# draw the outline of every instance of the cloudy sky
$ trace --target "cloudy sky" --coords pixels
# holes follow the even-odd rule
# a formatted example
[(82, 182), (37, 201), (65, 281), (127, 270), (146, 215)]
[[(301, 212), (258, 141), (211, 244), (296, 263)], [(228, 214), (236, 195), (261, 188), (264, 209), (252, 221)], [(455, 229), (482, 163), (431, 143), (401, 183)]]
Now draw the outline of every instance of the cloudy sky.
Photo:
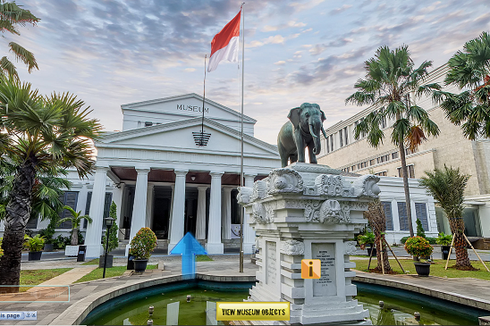
[[(483, 31), (490, 31), (490, 13), (488, 0), (446, 0), (442, 1), (360, 0), (343, 1), (325, 0), (298, 1), (284, 0), (253, 0), (245, 3), (245, 114), (257, 119), (256, 137), (273, 144), (290, 109), (304, 102), (318, 103), (327, 115), (325, 128), (358, 112), (361, 108), (345, 104), (345, 98), (354, 92), (353, 84), (364, 75), (363, 62), (373, 56), (379, 46), (388, 45), (391, 49), (407, 43), (416, 65), (425, 60), (432, 60), (434, 68), (444, 64), (467, 41), (476, 37)], [(191, 93), (203, 94), (203, 58), (210, 50), (210, 42), (215, 34), (238, 13), (241, 2), (226, 0), (16, 0), (42, 20), (37, 26), (20, 28), (21, 36), (16, 38), (6, 34), (0, 43), (2, 51), (6, 52), (5, 44), (13, 38), (35, 54), (40, 69), (30, 74), (18, 63), (21, 79), (29, 81), (42, 92), (69, 91), (76, 94), (94, 109), (93, 116), (99, 119), (107, 130), (120, 130), (122, 126), (121, 104)], [(208, 74), (206, 97), (236, 110), (240, 111), (240, 71), (237, 64), (221, 63), (218, 69)]]

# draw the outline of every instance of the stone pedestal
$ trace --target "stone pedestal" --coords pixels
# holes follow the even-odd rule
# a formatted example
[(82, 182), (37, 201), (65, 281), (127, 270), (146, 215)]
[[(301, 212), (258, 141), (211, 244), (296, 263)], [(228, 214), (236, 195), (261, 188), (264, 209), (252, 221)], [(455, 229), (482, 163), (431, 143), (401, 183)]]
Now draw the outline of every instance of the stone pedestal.
[[(349, 261), (349, 255), (356, 251), (354, 237), (367, 222), (363, 217), (363, 211), (367, 210), (369, 202), (376, 198), (380, 191), (377, 185), (379, 178), (372, 175), (357, 177), (340, 176), (340, 171), (321, 165), (296, 163), (287, 167), (273, 170), (266, 179), (255, 182), (253, 188), (241, 187), (238, 199), (250, 216), (250, 224), (256, 232), (259, 251), (257, 255), (257, 264), (259, 268), (257, 275), (258, 283), (250, 291), (250, 301), (289, 301), (291, 305), (291, 318), (289, 323), (312, 324), (323, 323), (333, 323), (370, 324), (365, 319), (370, 314), (353, 298), (357, 293), (356, 286), (350, 283), (356, 272), (349, 270), (356, 265)], [(301, 259), (321, 259), (321, 279), (301, 279)]]

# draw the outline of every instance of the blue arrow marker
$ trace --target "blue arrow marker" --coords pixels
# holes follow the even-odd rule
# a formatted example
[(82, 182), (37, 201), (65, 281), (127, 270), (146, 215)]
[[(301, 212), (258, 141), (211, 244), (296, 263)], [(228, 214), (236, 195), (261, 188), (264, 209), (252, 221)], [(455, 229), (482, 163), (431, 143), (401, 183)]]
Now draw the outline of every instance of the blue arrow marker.
[(171, 251), (170, 254), (178, 254), (182, 255), (182, 275), (190, 275), (193, 279), (195, 276), (195, 255), (206, 255), (207, 253), (201, 245), (193, 236), (189, 231), (176, 245)]

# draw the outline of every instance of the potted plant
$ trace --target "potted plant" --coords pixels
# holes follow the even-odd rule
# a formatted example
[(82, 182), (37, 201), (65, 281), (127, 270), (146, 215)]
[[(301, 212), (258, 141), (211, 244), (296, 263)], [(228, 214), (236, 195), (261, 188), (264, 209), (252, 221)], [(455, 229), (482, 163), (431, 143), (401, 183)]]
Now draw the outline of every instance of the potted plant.
[(78, 252), (78, 233), (83, 219), (86, 219), (90, 223), (92, 223), (92, 219), (87, 215), (82, 215), (81, 211), (77, 212), (69, 206), (66, 205), (62, 208), (67, 210), (71, 216), (62, 219), (58, 221), (58, 225), (64, 222), (70, 221), (72, 225), (71, 238), (70, 246), (67, 245), (65, 248), (65, 256), (77, 256)]
[(442, 257), (442, 259), (447, 260), (449, 254), (450, 246), (450, 245), (452, 241), (452, 235), (450, 234), (445, 234), (442, 232), (441, 231), (436, 239), (436, 243), (440, 245), (441, 245)]
[(107, 260), (105, 260), (105, 256), (101, 254), (99, 261), (99, 267), (102, 268), (104, 267), (104, 262), (107, 262), (106, 268), (110, 268), (113, 267), (113, 255), (108, 254), (112, 251), (117, 248), (119, 244), (118, 235), (118, 227), (116, 222), (117, 220), (117, 205), (113, 201), (110, 208), (109, 217), (114, 218), (114, 222), (109, 230), (109, 237), (108, 246), (106, 249), (107, 241), (107, 232), (103, 235), (102, 243), (104, 250), (104, 254), (107, 248)]
[(419, 276), (428, 276), (430, 272), (430, 263), (424, 262), (420, 262), (420, 257), (430, 257), (433, 251), (433, 248), (428, 241), (424, 238), (420, 236), (415, 236), (407, 239), (405, 243), (405, 250), (414, 257), (414, 263), (416, 271)]
[(360, 246), (360, 247), (363, 251), (367, 246), (367, 251), (369, 256), (375, 256), (376, 254), (376, 250), (373, 246), (375, 242), (375, 234), (372, 232), (367, 232), (364, 234), (362, 234), (358, 236), (358, 242)]
[(40, 260), (41, 258), (42, 252), (41, 250), (43, 249), (45, 240), (43, 237), (38, 234), (33, 237), (26, 235), (24, 237), (25, 243), (24, 241), (25, 247), (29, 250), (28, 259), (29, 261), (34, 260)]
[(134, 257), (134, 264), (135, 272), (143, 272), (146, 268), (149, 258), (151, 254), (156, 247), (157, 243), (157, 238), (155, 234), (149, 227), (144, 227), (139, 230), (135, 236), (131, 241), (129, 254)]
[(48, 252), (52, 252), (54, 249), (54, 241), (53, 237), (55, 233), (55, 226), (58, 222), (57, 219), (52, 217), (49, 224), (46, 229), (41, 230), (40, 233), (45, 239), (45, 243), (43, 251)]

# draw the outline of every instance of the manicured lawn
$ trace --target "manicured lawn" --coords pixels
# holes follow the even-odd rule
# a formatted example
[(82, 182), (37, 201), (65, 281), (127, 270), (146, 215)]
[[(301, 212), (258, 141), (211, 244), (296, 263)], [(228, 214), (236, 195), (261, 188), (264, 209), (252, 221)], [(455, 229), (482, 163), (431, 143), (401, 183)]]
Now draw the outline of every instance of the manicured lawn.
[[(487, 272), (484, 266), (478, 261), (472, 261), (473, 267), (478, 268), (478, 271), (461, 271), (450, 267), (456, 265), (454, 260), (450, 260), (447, 271), (444, 268), (447, 261), (441, 260), (435, 260), (431, 266), (430, 275), (434, 276), (452, 278), (463, 278), (467, 277), (490, 280), (490, 272)], [(412, 259), (399, 259), (405, 271), (409, 271), (409, 274), (416, 274), (415, 267)], [(361, 260), (353, 258), (350, 260), (356, 263), (356, 270), (367, 272), (368, 261), (367, 259)], [(394, 271), (401, 273), (401, 269), (395, 259), (390, 259), (390, 265)], [(373, 258), (370, 267), (371, 269), (375, 268), (377, 263), (375, 258)], [(490, 262), (486, 262), (487, 265), (490, 269)]]
[(60, 268), (56, 269), (36, 270), (22, 270), (20, 276), (20, 285), (37, 285), (62, 274), (72, 269), (70, 268)]
[[(77, 281), (74, 283), (90, 281), (98, 279), (101, 279), (103, 274), (103, 268), (97, 268)], [(115, 266), (111, 268), (106, 268), (106, 278), (120, 276), (127, 270), (127, 266)], [(147, 269), (156, 269), (158, 265), (149, 265), (148, 264)]]
[(196, 259), (197, 262), (202, 261), (213, 261), (213, 259), (206, 255), (198, 255), (197, 254)]
[(99, 258), (95, 259), (93, 259), (85, 262), (81, 265), (98, 265), (99, 263)]

